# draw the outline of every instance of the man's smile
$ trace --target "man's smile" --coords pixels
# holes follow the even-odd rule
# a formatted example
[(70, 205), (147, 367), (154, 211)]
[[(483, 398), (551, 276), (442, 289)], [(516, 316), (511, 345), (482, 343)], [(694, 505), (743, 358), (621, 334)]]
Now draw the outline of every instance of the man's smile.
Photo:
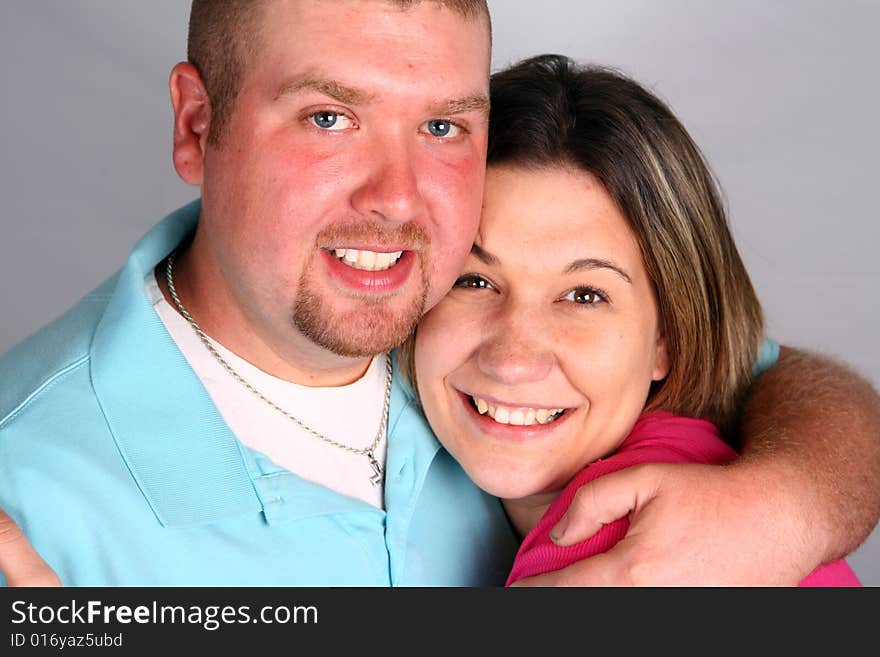
[(345, 248), (329, 249), (337, 258), (345, 264), (355, 269), (366, 271), (381, 271), (389, 269), (397, 264), (404, 252), (401, 250), (390, 252), (376, 251), (363, 249)]
[(417, 260), (415, 251), (398, 249), (392, 251), (375, 248), (370, 249), (340, 248), (329, 248), (321, 249), (321, 253), (331, 276), (346, 289), (360, 294), (393, 293), (400, 291), (406, 286)]

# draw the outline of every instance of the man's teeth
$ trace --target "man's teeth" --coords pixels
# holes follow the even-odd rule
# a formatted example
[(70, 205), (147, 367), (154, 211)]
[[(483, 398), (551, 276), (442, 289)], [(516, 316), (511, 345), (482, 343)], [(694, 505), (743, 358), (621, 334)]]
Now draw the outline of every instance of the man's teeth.
[(496, 423), (520, 426), (542, 425), (551, 423), (560, 417), (565, 410), (564, 408), (554, 409), (538, 409), (523, 407), (508, 407), (491, 404), (480, 398), (472, 397), (472, 401), (481, 415), (489, 415)]
[(354, 249), (333, 249), (332, 253), (343, 262), (355, 269), (370, 271), (380, 271), (390, 269), (401, 257), (404, 251), (399, 251), (388, 253)]

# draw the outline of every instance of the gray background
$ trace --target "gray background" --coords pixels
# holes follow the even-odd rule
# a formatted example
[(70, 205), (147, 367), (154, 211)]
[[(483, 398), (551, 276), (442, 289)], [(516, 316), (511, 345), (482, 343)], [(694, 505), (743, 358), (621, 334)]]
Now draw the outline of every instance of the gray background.
[[(877, 122), (880, 93), (876, 68), (880, 58), (875, 32), (880, 22), (880, 0), (494, 0), (495, 69), (534, 53), (554, 51), (620, 68), (654, 89), (671, 104), (702, 147), (726, 191), (736, 237), (766, 310), (771, 335), (783, 343), (815, 349), (840, 358), (880, 385), (880, 351), (875, 347), (880, 321), (875, 289), (880, 279), (880, 224), (875, 202), (880, 144)], [(132, 243), (159, 218), (198, 194), (178, 180), (171, 164), (171, 115), (166, 83), (172, 65), (185, 57), (187, 0), (3, 0), (0, 4), (0, 54), (3, 92), (0, 126), (0, 196), (3, 200), (0, 239), (0, 353), (51, 319), (122, 264)], [(849, 559), (865, 585), (880, 586), (880, 529)]]

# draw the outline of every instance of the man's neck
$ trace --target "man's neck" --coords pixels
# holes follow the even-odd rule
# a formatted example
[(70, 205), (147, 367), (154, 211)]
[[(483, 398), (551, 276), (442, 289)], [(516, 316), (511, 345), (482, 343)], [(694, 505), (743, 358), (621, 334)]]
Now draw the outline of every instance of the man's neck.
[[(227, 349), (266, 373), (289, 382), (312, 387), (336, 387), (350, 384), (359, 379), (367, 372), (372, 358), (348, 358), (340, 356), (308, 342), (298, 350), (291, 344), (283, 355), (259, 338), (255, 331), (249, 330), (246, 319), (228, 295), (205, 292), (215, 286), (206, 285), (192, 256), (192, 248), (175, 256), (173, 267), (173, 282), (178, 298), (202, 331)], [(166, 278), (166, 261), (161, 261), (155, 270), (157, 283), (166, 300), (176, 311), (180, 312), (169, 290)], [(205, 303), (207, 297), (211, 302)]]

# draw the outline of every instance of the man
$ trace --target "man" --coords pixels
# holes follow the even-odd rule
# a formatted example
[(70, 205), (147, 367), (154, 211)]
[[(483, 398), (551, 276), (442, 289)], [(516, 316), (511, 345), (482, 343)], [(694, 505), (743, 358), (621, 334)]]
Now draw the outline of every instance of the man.
[[(284, 0), (210, 2), (194, 0), (191, 14), (190, 61), (176, 66), (169, 80), (174, 111), (174, 164), (182, 179), (201, 188), (201, 203), (174, 212), (140, 241), (122, 271), (54, 323), (3, 357), (0, 408), (0, 505), (9, 510), (64, 584), (476, 585), (502, 583), (516, 543), (497, 502), (481, 494), (437, 444), (404, 388), (391, 379), (385, 356), (452, 284), (472, 243), (479, 217), (488, 114), (489, 18), (484, 2), (476, 1)], [(787, 352), (757, 384), (744, 419), (745, 456), (734, 466), (708, 472), (680, 466), (651, 466), (598, 480), (559, 539), (567, 542), (626, 512), (634, 513), (629, 536), (613, 551), (556, 575), (561, 583), (736, 582), (793, 583), (819, 564), (853, 549), (876, 523), (880, 496), (872, 484), (880, 468), (878, 403), (869, 386), (839, 367)], [(0, 566), (15, 584), (46, 573), (9, 523), (7, 550), (0, 550)], [(795, 381), (806, 381), (796, 404), (781, 403)], [(832, 430), (845, 432), (838, 445), (828, 444)]]

